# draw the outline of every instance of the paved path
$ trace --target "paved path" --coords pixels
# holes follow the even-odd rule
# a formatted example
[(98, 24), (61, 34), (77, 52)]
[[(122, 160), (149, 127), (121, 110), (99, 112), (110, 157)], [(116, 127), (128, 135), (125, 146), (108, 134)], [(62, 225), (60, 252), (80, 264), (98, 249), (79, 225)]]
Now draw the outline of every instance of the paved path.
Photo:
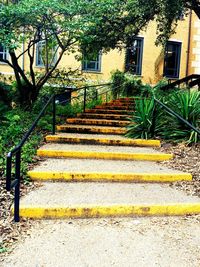
[(196, 217), (140, 218), (91, 219), (73, 220), (54, 220), (40, 221), (36, 222), (29, 236), (22, 241), (1, 267), (109, 267), (113, 266), (118, 267), (200, 267), (200, 217)]

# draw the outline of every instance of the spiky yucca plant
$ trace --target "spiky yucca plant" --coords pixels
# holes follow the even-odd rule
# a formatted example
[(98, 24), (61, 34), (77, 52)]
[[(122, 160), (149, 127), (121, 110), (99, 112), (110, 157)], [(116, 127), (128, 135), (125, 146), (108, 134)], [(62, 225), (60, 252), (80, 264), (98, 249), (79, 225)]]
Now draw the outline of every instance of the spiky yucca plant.
[(135, 110), (134, 114), (130, 120), (130, 124), (127, 127), (127, 132), (126, 136), (132, 138), (140, 138), (145, 139), (152, 138), (154, 134), (155, 122), (155, 106), (154, 99), (150, 99), (144, 98), (145, 99), (140, 99), (135, 101)]
[[(177, 113), (183, 118), (193, 125), (194, 127), (199, 128), (200, 126), (200, 92), (196, 91), (183, 90), (172, 94), (168, 101), (168, 105), (171, 109)], [(160, 129), (160, 135), (165, 139), (172, 139), (178, 142), (182, 140), (186, 140), (188, 144), (189, 143), (197, 143), (200, 139), (197, 133), (191, 129), (183, 122), (174, 116), (168, 115), (166, 116), (164, 122), (161, 118), (163, 125)]]

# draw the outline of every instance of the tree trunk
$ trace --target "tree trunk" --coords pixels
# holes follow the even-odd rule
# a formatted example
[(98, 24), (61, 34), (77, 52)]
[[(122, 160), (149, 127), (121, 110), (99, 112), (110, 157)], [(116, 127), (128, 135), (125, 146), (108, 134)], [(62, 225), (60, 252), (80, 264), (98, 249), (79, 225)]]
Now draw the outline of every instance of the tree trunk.
[(40, 88), (39, 87), (28, 84), (24, 84), (18, 85), (19, 98), (19, 102), (21, 107), (27, 110), (30, 110), (37, 99), (39, 92)]

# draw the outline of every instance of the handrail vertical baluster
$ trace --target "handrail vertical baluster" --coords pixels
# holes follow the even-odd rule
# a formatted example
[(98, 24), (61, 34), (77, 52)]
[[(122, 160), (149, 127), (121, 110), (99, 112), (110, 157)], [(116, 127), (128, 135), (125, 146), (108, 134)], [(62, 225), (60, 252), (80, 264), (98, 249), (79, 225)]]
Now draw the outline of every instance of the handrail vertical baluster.
[(86, 101), (87, 93), (87, 89), (85, 86), (84, 91), (84, 97), (83, 108), (83, 112), (85, 112), (86, 108)]
[(52, 100), (52, 102), (53, 100), (52, 105), (53, 119), (52, 132), (53, 136), (55, 134), (56, 120), (56, 106), (55, 99), (56, 101), (56, 97), (55, 94)]
[(12, 154), (10, 151), (7, 156), (6, 163), (6, 190), (9, 191), (11, 190), (11, 177), (12, 161)]
[(19, 214), (19, 210), (20, 194), (20, 181), (21, 171), (20, 173), (21, 165), (21, 149), (19, 149), (16, 153), (15, 170), (15, 178), (17, 181), (17, 183), (15, 187), (15, 191), (14, 208), (14, 218), (15, 222), (19, 222), (20, 221)]

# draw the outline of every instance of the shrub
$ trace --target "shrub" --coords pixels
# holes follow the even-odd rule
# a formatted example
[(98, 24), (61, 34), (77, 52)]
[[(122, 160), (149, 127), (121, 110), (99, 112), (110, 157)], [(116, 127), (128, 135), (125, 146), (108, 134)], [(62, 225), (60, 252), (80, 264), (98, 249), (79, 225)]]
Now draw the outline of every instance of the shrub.
[(122, 72), (118, 70), (116, 70), (116, 71), (112, 73), (111, 80), (112, 84), (111, 88), (113, 97), (114, 99), (118, 98), (121, 94), (123, 90), (123, 85), (125, 80), (125, 76), (124, 72)]
[(123, 86), (123, 90), (122, 92), (123, 96), (131, 97), (132, 96), (140, 95), (141, 91), (142, 83), (141, 79), (131, 74), (127, 73), (126, 72), (124, 81)]

